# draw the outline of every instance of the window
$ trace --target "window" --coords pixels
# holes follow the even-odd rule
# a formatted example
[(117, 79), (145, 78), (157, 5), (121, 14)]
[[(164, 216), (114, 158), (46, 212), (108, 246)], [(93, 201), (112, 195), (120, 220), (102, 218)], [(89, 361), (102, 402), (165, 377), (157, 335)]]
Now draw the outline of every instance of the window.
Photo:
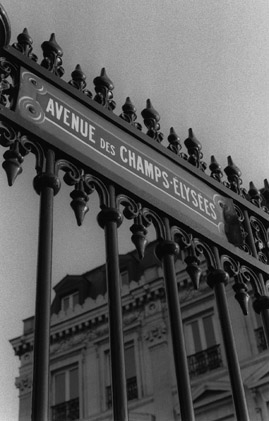
[(254, 331), (255, 335), (258, 352), (262, 352), (267, 349), (267, 345), (264, 331), (262, 323), (262, 319), (260, 315), (255, 312), (254, 311), (255, 315), (256, 323), (255, 322), (256, 327)]
[(73, 309), (78, 303), (79, 305), (79, 292), (77, 291), (73, 293), (65, 296), (61, 299), (61, 309), (65, 311), (66, 311), (70, 308)]
[[(128, 400), (138, 399), (138, 390), (136, 369), (135, 356), (135, 349), (133, 341), (125, 344), (125, 364), (126, 378), (127, 396)], [(105, 380), (106, 394), (106, 403), (108, 408), (112, 407), (112, 391), (111, 387), (110, 364), (110, 353), (108, 349), (105, 353), (105, 364), (106, 372), (105, 370), (106, 376)]]
[(121, 277), (122, 286), (124, 285), (128, 285), (129, 283), (129, 274), (127, 269), (125, 268), (123, 268), (120, 273)]
[(52, 373), (53, 404), (52, 409), (52, 421), (61, 421), (63, 420), (68, 421), (75, 420), (79, 419), (79, 375), (78, 366), (79, 365), (75, 364), (67, 368)]
[(189, 371), (192, 376), (198, 375), (215, 369), (222, 366), (222, 362), (220, 348), (217, 341), (214, 325), (213, 314), (207, 314), (195, 319), (193, 319), (184, 325), (186, 341), (186, 347), (188, 358)]

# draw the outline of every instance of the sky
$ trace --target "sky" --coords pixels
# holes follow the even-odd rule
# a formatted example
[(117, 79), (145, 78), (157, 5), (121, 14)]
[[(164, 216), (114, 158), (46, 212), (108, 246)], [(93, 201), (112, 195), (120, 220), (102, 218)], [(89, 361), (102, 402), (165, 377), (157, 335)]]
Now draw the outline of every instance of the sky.
[[(11, 43), (16, 42), (16, 37), (26, 26), (34, 42), (34, 53), (42, 60), (41, 43), (49, 38), (51, 33), (55, 33), (57, 41), (64, 51), (63, 64), (65, 71), (64, 80), (69, 81), (71, 73), (79, 63), (87, 77), (88, 89), (94, 91), (92, 81), (104, 67), (115, 86), (114, 96), (117, 106), (113, 113), (119, 115), (126, 98), (130, 96), (137, 109), (138, 121), (142, 124), (141, 111), (145, 108), (147, 98), (151, 99), (153, 105), (160, 115), (161, 130), (167, 139), (170, 127), (174, 127), (183, 144), (191, 127), (203, 146), (204, 159), (208, 164), (213, 154), (224, 169), (227, 164), (227, 157), (231, 155), (236, 165), (241, 169), (244, 187), (252, 180), (257, 187), (262, 187), (264, 178), (269, 178), (268, 164), (269, 152), (269, 4), (267, 0), (222, 0), (146, 0), (76, 0), (1, 0), (10, 18), (12, 34)], [(0, 233), (1, 237), (0, 248), (1, 261), (0, 276), (2, 287), (0, 299), (1, 324), (0, 333), (1, 382), (0, 387), (0, 421), (14, 421), (18, 419), (18, 392), (14, 385), (19, 363), (8, 340), (22, 334), (22, 320), (34, 314), (39, 203), (39, 198), (31, 186), (34, 175), (34, 157), (27, 156), (23, 165), (23, 171), (12, 188), (8, 187), (4, 170), (0, 167)], [(62, 189), (55, 198), (54, 219), (54, 235), (53, 286), (67, 274), (81, 274), (104, 262), (104, 250), (103, 231), (97, 226), (98, 201), (94, 194), (89, 203), (89, 211), (82, 227), (77, 227), (70, 205), (69, 188), (62, 183)], [(119, 230), (121, 253), (133, 249), (125, 223)]]

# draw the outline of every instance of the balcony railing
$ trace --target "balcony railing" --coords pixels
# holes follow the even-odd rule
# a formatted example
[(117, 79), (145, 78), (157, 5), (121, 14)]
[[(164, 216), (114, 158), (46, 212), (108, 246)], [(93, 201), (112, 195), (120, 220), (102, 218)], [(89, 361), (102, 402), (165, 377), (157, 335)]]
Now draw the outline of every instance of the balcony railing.
[(188, 364), (190, 376), (196, 376), (200, 375), (209, 371), (215, 370), (223, 365), (221, 356), (220, 345), (216, 345), (192, 355), (188, 356)]
[(79, 418), (79, 398), (76, 398), (59, 404), (52, 407), (52, 421), (69, 421), (78, 420)]
[[(127, 378), (127, 395), (128, 401), (131, 400), (136, 399), (138, 398), (137, 377)], [(107, 407), (110, 408), (112, 407), (112, 391), (111, 386), (107, 386), (106, 389), (106, 397)]]
[(258, 351), (261, 352), (267, 349), (267, 345), (263, 328), (262, 326), (254, 330), (255, 334)]

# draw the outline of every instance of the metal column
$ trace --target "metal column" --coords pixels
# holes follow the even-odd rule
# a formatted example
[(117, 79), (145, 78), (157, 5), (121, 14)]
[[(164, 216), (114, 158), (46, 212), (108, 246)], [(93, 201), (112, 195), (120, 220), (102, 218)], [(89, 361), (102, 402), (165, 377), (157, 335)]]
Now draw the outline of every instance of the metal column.
[(218, 269), (212, 269), (212, 270), (208, 277), (208, 283), (211, 288), (214, 289), (221, 327), (224, 343), (232, 390), (233, 399), (237, 418), (238, 421), (249, 421), (249, 418), (244, 389), (241, 376), (239, 363), (234, 339), (225, 290), (225, 285), (227, 284), (229, 277), (225, 271), (221, 269), (220, 259), (219, 258), (218, 249), (214, 246), (214, 252), (217, 263)]
[(54, 175), (54, 152), (49, 149), (46, 153), (46, 171), (35, 178), (34, 183), (35, 188), (40, 197), (39, 237), (38, 248), (37, 279), (36, 288), (35, 332), (34, 339), (33, 389), (32, 396), (32, 421), (48, 421), (49, 417), (49, 362), (50, 340), (50, 317), (51, 295), (51, 280), (52, 258), (53, 222), (53, 201), (54, 195), (58, 192), (60, 185), (58, 178)]
[(168, 219), (165, 217), (165, 231), (168, 239), (160, 242), (156, 248), (156, 256), (162, 261), (166, 291), (169, 315), (174, 357), (178, 392), (182, 421), (195, 421), (191, 392), (191, 389), (185, 345), (183, 326), (180, 307), (177, 285), (174, 261), (174, 257), (178, 254), (179, 248), (177, 244), (171, 240), (170, 229)]
[(110, 200), (110, 207), (104, 207), (98, 216), (98, 222), (105, 232), (106, 256), (107, 287), (108, 293), (109, 320), (110, 334), (110, 344), (112, 388), (113, 416), (113, 421), (128, 421), (127, 393), (126, 388), (125, 369), (124, 350), (123, 331), (122, 310), (120, 288), (120, 278), (119, 261), (118, 242), (117, 229), (120, 225), (122, 221), (121, 215), (115, 204), (115, 191), (113, 186), (109, 186)]

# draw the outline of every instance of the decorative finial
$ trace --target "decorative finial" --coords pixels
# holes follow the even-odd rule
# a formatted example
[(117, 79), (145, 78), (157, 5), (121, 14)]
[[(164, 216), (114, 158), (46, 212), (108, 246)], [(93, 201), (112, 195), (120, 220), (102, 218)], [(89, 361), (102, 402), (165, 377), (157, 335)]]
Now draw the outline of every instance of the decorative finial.
[(86, 76), (83, 72), (80, 65), (78, 64), (75, 69), (71, 74), (72, 79), (69, 82), (70, 85), (82, 92), (89, 97), (92, 98), (93, 95), (92, 94), (88, 89), (86, 89), (87, 84), (86, 83)]
[(178, 155), (179, 155), (179, 153), (182, 148), (181, 144), (180, 143), (180, 139), (172, 126), (170, 129), (170, 133), (168, 137), (168, 140), (169, 144), (167, 148), (168, 149), (174, 153)]
[(188, 160), (191, 164), (197, 168), (201, 169), (204, 172), (207, 166), (206, 163), (202, 161), (203, 155), (201, 151), (202, 147), (201, 143), (198, 140), (195, 136), (192, 129), (190, 127), (189, 131), (189, 135), (188, 137), (184, 142), (184, 143), (187, 149), (189, 156)]
[(41, 46), (43, 53), (44, 58), (41, 63), (41, 66), (45, 68), (54, 74), (59, 77), (62, 77), (64, 73), (64, 70), (62, 66), (62, 60), (63, 52), (61, 48), (56, 41), (55, 35), (56, 34), (52, 33), (50, 38), (49, 41), (44, 41)]
[(9, 187), (13, 185), (18, 175), (22, 173), (22, 169), (21, 165), (23, 161), (23, 157), (19, 151), (19, 144), (16, 140), (11, 146), (10, 149), (5, 152), (3, 156), (5, 160), (2, 165), (7, 175), (8, 183)]
[(32, 47), (33, 41), (28, 32), (27, 28), (24, 28), (24, 29), (22, 33), (18, 35), (17, 40), (18, 42), (13, 44), (12, 47), (19, 51), (26, 56), (36, 62), (38, 59), (36, 55), (32, 53), (33, 48)]
[(228, 180), (228, 184), (225, 185), (230, 188), (233, 191), (241, 195), (245, 195), (241, 193), (244, 191), (240, 187), (242, 183), (241, 175), (241, 171), (240, 170), (234, 163), (231, 156), (228, 156), (227, 161), (228, 161), (228, 165), (224, 170), (224, 171), (227, 176)]
[(85, 192), (83, 180), (80, 180), (75, 186), (75, 188), (70, 194), (71, 199), (72, 197), (71, 206), (75, 214), (78, 226), (81, 226), (83, 222), (84, 218), (86, 214), (89, 210), (87, 203), (89, 199), (87, 193)]
[(120, 114), (120, 118), (121, 118), (129, 123), (133, 126), (137, 128), (138, 130), (142, 130), (142, 126), (140, 123), (136, 122), (137, 116), (136, 111), (137, 111), (130, 98), (131, 97), (127, 97), (125, 103), (122, 107), (123, 112), (124, 113)]
[(95, 94), (94, 100), (109, 110), (112, 111), (115, 109), (116, 105), (115, 101), (113, 99), (113, 95), (112, 91), (114, 88), (113, 82), (111, 81), (107, 75), (105, 68), (102, 68), (100, 76), (96, 77), (93, 81), (93, 82), (95, 86), (96, 96)]
[(264, 182), (264, 186), (261, 190), (261, 192), (263, 199), (263, 204), (264, 206), (262, 207), (265, 212), (268, 213), (269, 213), (269, 183), (267, 179), (265, 179)]
[(145, 249), (147, 245), (148, 242), (146, 237), (147, 233), (147, 231), (146, 227), (142, 224), (138, 216), (138, 218), (135, 218), (134, 223), (130, 228), (130, 229), (133, 234), (131, 238), (132, 241), (136, 248), (138, 255), (138, 256), (141, 261), (144, 257)]
[(209, 168), (211, 171), (211, 177), (220, 182), (221, 182), (221, 179), (223, 176), (222, 168), (216, 160), (214, 155), (212, 155), (211, 158), (211, 165), (210, 163)]
[(163, 138), (163, 133), (159, 132), (160, 128), (159, 119), (160, 121), (160, 116), (156, 110), (153, 107), (149, 98), (148, 100), (147, 98), (146, 107), (144, 110), (142, 110), (141, 114), (144, 120), (144, 123), (148, 130), (147, 135), (152, 138), (159, 143), (162, 142)]
[(260, 207), (261, 207), (262, 201), (263, 200), (262, 196), (260, 192), (256, 187), (252, 181), (249, 184), (249, 189), (248, 193), (251, 204), (252, 202), (255, 206)]
[(267, 179), (264, 179), (264, 188), (262, 189), (263, 193), (262, 193), (267, 202), (269, 203), (269, 183)]

